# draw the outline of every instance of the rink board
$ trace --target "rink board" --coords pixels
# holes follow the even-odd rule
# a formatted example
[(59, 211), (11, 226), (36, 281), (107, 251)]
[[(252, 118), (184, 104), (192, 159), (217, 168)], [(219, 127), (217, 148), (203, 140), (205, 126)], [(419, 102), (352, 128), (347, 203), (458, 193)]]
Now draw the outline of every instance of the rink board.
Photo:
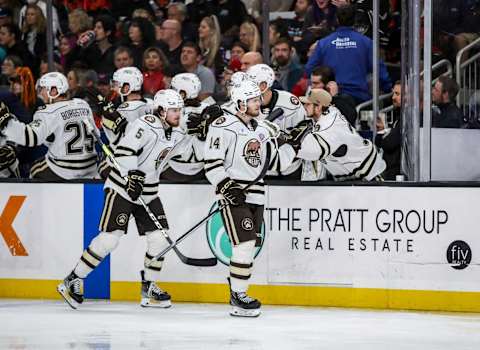
[[(480, 279), (479, 262), (480, 240), (477, 211), (480, 206), (480, 187), (303, 186), (268, 186), (265, 216), (265, 242), (257, 254), (250, 292), (266, 304), (307, 305), (480, 312)], [(103, 201), (102, 186), (95, 184), (12, 184), (0, 183), (0, 297), (57, 298), (55, 286), (74, 266), (84, 248), (94, 236)], [(225, 302), (229, 293), (224, 279), (228, 274), (229, 245), (219, 218), (215, 218), (191, 236), (179, 246), (184, 254), (194, 257), (218, 256), (221, 261), (216, 267), (202, 268), (183, 265), (172, 252), (167, 256), (162, 274), (162, 286), (170, 292), (176, 301)], [(135, 223), (131, 221), (129, 227), (130, 233), (123, 238), (118, 248), (85, 283), (85, 295), (90, 298), (110, 298), (114, 300), (139, 300), (139, 271), (142, 267), (146, 242), (136, 234)], [(171, 237), (177, 237), (209, 213), (215, 202), (211, 187), (207, 185), (161, 185), (160, 190), (171, 229)]]

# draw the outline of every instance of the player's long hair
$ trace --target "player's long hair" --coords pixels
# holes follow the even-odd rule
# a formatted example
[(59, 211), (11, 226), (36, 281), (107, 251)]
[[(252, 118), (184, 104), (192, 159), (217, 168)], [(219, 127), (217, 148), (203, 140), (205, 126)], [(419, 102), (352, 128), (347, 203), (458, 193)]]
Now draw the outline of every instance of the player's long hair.
[(36, 95), (35, 84), (33, 76), (30, 68), (26, 67), (17, 67), (16, 70), (17, 77), (13, 78), (20, 82), (22, 88), (20, 98), (22, 104), (26, 107), (31, 110), (35, 104), (36, 100)]

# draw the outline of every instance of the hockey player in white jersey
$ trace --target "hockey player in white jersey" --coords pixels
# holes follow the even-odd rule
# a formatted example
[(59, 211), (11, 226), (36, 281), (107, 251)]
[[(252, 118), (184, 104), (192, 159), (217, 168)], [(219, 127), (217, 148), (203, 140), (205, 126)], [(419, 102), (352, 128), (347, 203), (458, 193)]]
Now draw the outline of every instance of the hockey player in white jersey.
[[(260, 243), (261, 239), (260, 233), (263, 219), (265, 196), (263, 179), (261, 178), (254, 184), (250, 183), (263, 175), (262, 171), (266, 166), (270, 167), (281, 161), (276, 145), (276, 140), (270, 141), (270, 137), (276, 137), (278, 130), (267, 122), (255, 119), (260, 115), (261, 93), (257, 85), (253, 82), (247, 80), (233, 88), (231, 99), (236, 102), (236, 113), (232, 114), (227, 112), (212, 123), (209, 128), (205, 145), (205, 169), (208, 180), (215, 186), (220, 206), (224, 208), (221, 212), (225, 228), (229, 236), (232, 246), (232, 256), (230, 260), (230, 303), (232, 307), (231, 315), (236, 316), (254, 317), (259, 315), (261, 305), (259, 301), (251, 297), (247, 293), (253, 265), (255, 246)], [(266, 165), (269, 144), (273, 148), (271, 161)], [(282, 147), (294, 147), (288, 145)]]
[(69, 99), (67, 95), (68, 87), (67, 79), (62, 73), (52, 72), (42, 76), (37, 83), (39, 95), (46, 104), (35, 112), (32, 123), (27, 124), (21, 123), (9, 112), (4, 113), (0, 120), (0, 132), (10, 141), (22, 146), (33, 147), (44, 144), (48, 147), (48, 151), (44, 159), (35, 163), (32, 167), (30, 173), (30, 177), (48, 180), (57, 180), (91, 178), (97, 176), (96, 166), (97, 162), (97, 156), (94, 145), (94, 137), (86, 128), (82, 120), (86, 118), (93, 123), (93, 116), (92, 111), (87, 103), (80, 99)]
[[(270, 115), (277, 115), (278, 117), (271, 121), (279, 126), (281, 130), (286, 132), (295, 127), (306, 118), (306, 112), (298, 98), (289, 92), (280, 90), (272, 89), (273, 84), (275, 80), (275, 74), (272, 68), (265, 64), (256, 64), (247, 70), (248, 79), (254, 81), (259, 87), (262, 94), (262, 105), (261, 110), (265, 119)], [(294, 179), (300, 179), (301, 173), (301, 160), (297, 160), (287, 169), (280, 174), (275, 172), (268, 173), (270, 175), (280, 175)], [(277, 113), (279, 108), (281, 113)]]
[(168, 166), (162, 174), (162, 179), (185, 182), (195, 180), (204, 179), (203, 162), (203, 152), (205, 139), (200, 136), (188, 132), (191, 125), (189, 118), (197, 118), (199, 123), (201, 123), (202, 113), (209, 105), (199, 100), (198, 96), (201, 90), (201, 82), (195, 73), (181, 73), (174, 76), (171, 82), (171, 89), (177, 91), (184, 100), (184, 107), (181, 119), (180, 126), (186, 133), (190, 133), (186, 137), (185, 144), (189, 144), (184, 153), (176, 156), (169, 160)]
[[(112, 79), (113, 89), (121, 98), (122, 102), (116, 109), (113, 103), (102, 99), (99, 102), (99, 108), (102, 119), (102, 126), (109, 141), (109, 145), (113, 151), (124, 135), (128, 123), (135, 121), (148, 113), (149, 107), (146, 100), (142, 96), (143, 75), (139, 69), (135, 67), (126, 67), (116, 70)], [(103, 179), (108, 177), (111, 166), (107, 158), (100, 163), (99, 172)]]
[(336, 181), (355, 180), (381, 180), (381, 175), (386, 168), (386, 164), (371, 141), (361, 137), (336, 107), (331, 105), (332, 98), (328, 92), (322, 89), (312, 89), (309, 95), (300, 98), (314, 121), (313, 132), (305, 136), (299, 149), (295, 152), (291, 152), (289, 156), (292, 160), (296, 157), (311, 161), (320, 161)]
[[(157, 115), (146, 115), (132, 122), (126, 134), (120, 141), (115, 151), (115, 157), (122, 170), (113, 168), (104, 186), (105, 202), (99, 226), (100, 232), (83, 253), (74, 269), (57, 288), (59, 292), (73, 309), (83, 302), (83, 279), (111, 252), (117, 247), (121, 236), (127, 233), (129, 218), (134, 216), (139, 234), (146, 237), (147, 249), (144, 259), (145, 269), (141, 271), (142, 280), (141, 295), (141, 307), (169, 307), (171, 303), (169, 294), (156, 285), (162, 266), (163, 259), (152, 261), (153, 257), (158, 254), (167, 245), (164, 237), (147, 214), (143, 206), (136, 202), (140, 195), (164, 228), (168, 230), (168, 223), (158, 193), (158, 185), (162, 161), (172, 149), (184, 137), (184, 133), (179, 127), (183, 101), (178, 93), (172, 90), (161, 90), (154, 96), (154, 103), (157, 110)], [(126, 175), (129, 181), (123, 180)], [(179, 153), (183, 150), (175, 148)]]

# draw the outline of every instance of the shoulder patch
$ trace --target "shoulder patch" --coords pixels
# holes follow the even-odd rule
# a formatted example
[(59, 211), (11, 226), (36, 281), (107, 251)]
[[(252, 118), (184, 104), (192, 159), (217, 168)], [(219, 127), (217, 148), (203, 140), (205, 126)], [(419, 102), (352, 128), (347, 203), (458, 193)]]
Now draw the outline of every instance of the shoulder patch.
[(37, 110), (38, 111), (43, 110), (47, 108), (47, 105), (42, 105), (38, 107)]
[(299, 99), (297, 97), (293, 96), (290, 97), (290, 102), (294, 105), (299, 105), (300, 103)]
[(222, 125), (226, 120), (226, 118), (222, 116), (221, 116), (217, 118), (214, 123), (216, 125)]
[(146, 121), (153, 124), (156, 122), (156, 118), (154, 116), (150, 115), (146, 115), (145, 118)]
[(118, 108), (127, 108), (129, 106), (127, 102), (123, 102), (125, 103), (120, 104)]
[(320, 131), (321, 127), (318, 123), (317, 126), (316, 124), (313, 131), (316, 132)]

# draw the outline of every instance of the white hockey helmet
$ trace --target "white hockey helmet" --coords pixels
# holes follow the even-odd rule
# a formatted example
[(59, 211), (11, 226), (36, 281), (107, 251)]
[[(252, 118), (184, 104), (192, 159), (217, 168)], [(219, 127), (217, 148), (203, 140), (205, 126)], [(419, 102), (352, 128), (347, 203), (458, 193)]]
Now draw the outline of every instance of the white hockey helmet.
[(182, 98), (179, 93), (172, 89), (165, 89), (157, 92), (154, 97), (153, 101), (153, 105), (156, 111), (158, 111), (160, 107), (165, 111), (168, 111), (168, 109), (177, 108), (184, 108), (184, 102)]
[[(112, 80), (114, 84), (117, 84), (121, 97), (129, 95), (132, 92), (137, 91), (141, 91), (143, 82), (143, 74), (138, 68), (134, 67), (125, 67), (119, 69), (114, 72)], [(122, 92), (121, 89), (125, 84), (129, 84), (129, 90), (125, 93)]]
[[(49, 102), (61, 95), (67, 93), (69, 87), (67, 78), (62, 73), (56, 72), (50, 72), (41, 76), (41, 77), (37, 82), (36, 86), (38, 90), (42, 88), (46, 88), (47, 94), (50, 100)], [(51, 89), (55, 87), (57, 91), (57, 95), (51, 95)]]
[(185, 99), (192, 99), (197, 98), (201, 90), (201, 82), (197, 75), (192, 73), (181, 73), (174, 76), (171, 82), (171, 88), (180, 93), (183, 91), (185, 95)]
[(236, 109), (240, 111), (239, 102), (242, 102), (246, 107), (247, 101), (253, 98), (261, 97), (261, 92), (257, 84), (250, 80), (244, 80), (238, 85), (233, 86), (231, 93), (231, 99), (235, 104)]
[(253, 81), (259, 86), (263, 82), (267, 83), (267, 87), (265, 90), (272, 87), (275, 80), (275, 74), (272, 68), (266, 64), (256, 64), (248, 69), (246, 73), (247, 73), (249, 79)]
[(237, 72), (233, 73), (229, 80), (227, 84), (227, 87), (228, 95), (231, 96), (231, 91), (234, 86), (238, 85), (242, 82), (248, 79), (247, 73), (240, 71)]

